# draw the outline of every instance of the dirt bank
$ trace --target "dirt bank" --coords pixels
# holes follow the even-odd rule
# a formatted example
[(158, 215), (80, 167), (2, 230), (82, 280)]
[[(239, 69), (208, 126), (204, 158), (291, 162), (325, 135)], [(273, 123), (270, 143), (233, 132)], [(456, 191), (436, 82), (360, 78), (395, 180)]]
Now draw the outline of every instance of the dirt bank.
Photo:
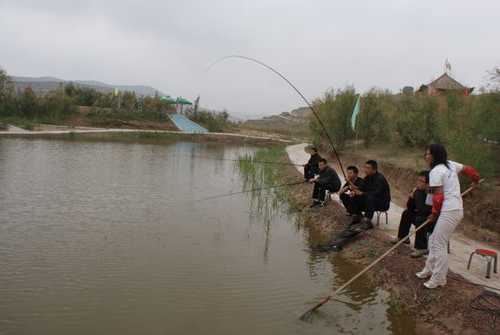
[[(163, 116), (161, 120), (131, 119), (121, 119), (108, 116), (92, 117), (91, 112), (92, 108), (84, 106), (79, 106), (78, 112), (71, 116), (69, 119), (62, 121), (61, 125), (73, 127), (91, 127), (112, 128), (135, 129), (166, 130), (178, 130), (167, 116)], [(35, 130), (46, 130), (47, 125), (40, 125), (35, 128)]]
[(89, 141), (119, 141), (149, 143), (162, 143), (180, 140), (203, 143), (215, 143), (245, 145), (251, 145), (264, 146), (280, 144), (290, 144), (291, 142), (275, 138), (243, 135), (228, 133), (205, 133), (201, 134), (172, 131), (143, 130), (133, 129), (99, 129), (95, 128), (91, 129), (76, 129), (72, 130), (64, 129), (43, 131), (23, 132), (0, 132), (0, 136), (31, 138), (39, 138), (68, 140)]
[[(402, 246), (396, 251), (390, 255), (360, 280), (370, 280), (391, 293), (391, 307), (413, 314), (417, 322), (417, 334), (491, 334), (489, 327), (491, 323), (486, 315), (473, 311), (469, 305), (472, 300), (482, 292), (481, 288), (469, 283), (456, 274), (450, 273), (448, 286), (435, 290), (428, 290), (423, 287), (422, 280), (416, 278), (415, 273), (421, 270), (424, 263), (424, 259), (414, 259), (409, 256), (411, 249), (406, 246)], [(343, 229), (350, 222), (344, 210), (338, 203), (332, 201), (324, 208), (311, 210), (309, 208), (312, 185), (304, 184), (295, 187), (288, 195), (293, 208), (300, 213), (302, 225), (307, 231), (310, 245), (315, 246), (324, 244), (331, 240), (333, 235)], [(341, 251), (353, 262), (363, 265), (367, 265), (392, 246), (387, 235), (378, 230), (374, 229), (359, 236), (354, 243), (350, 244)], [(283, 169), (284, 178), (296, 178), (301, 176), (297, 170), (291, 166)]]

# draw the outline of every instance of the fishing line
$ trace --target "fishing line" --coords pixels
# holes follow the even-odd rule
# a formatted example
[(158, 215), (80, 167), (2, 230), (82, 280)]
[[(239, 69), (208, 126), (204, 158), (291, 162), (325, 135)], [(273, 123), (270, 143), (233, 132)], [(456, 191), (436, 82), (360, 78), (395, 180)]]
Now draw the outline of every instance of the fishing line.
[(195, 155), (185, 154), (187, 155), (179, 155), (175, 154), (173, 155), (169, 155), (169, 157), (184, 157), (188, 158), (188, 157), (220, 161), (229, 161), (246, 163), (267, 164), (279, 165), (296, 166), (305, 166), (302, 164), (297, 164), (289, 162), (281, 162), (265, 161), (255, 160), (251, 158), (247, 159), (245, 158), (241, 159), (219, 158), (211, 157), (207, 156)]
[(345, 180), (347, 181), (348, 179), (344, 170), (342, 162), (331, 137), (321, 119), (319, 116), (319, 114), (313, 106), (309, 101), (295, 85), (282, 74), (278, 71), (272, 67), (254, 58), (249, 57), (240, 55), (230, 55), (221, 58), (217, 60), (208, 67), (207, 71), (217, 64), (225, 60), (234, 58), (241, 59), (253, 62), (271, 71), (277, 75), (287, 83), (302, 99), (313, 113), (319, 124), (323, 132), (326, 136), (333, 151), (334, 152)]
[(292, 186), (298, 185), (306, 183), (306, 181), (302, 180), (294, 182), (275, 185), (267, 187), (261, 187), (255, 188), (248, 190), (233, 192), (205, 197), (184, 202), (174, 203), (170, 203), (168, 204), (173, 205), (192, 204), (198, 202), (203, 202), (205, 201), (218, 199), (232, 196), (242, 194), (253, 192), (259, 192), (283, 187)]

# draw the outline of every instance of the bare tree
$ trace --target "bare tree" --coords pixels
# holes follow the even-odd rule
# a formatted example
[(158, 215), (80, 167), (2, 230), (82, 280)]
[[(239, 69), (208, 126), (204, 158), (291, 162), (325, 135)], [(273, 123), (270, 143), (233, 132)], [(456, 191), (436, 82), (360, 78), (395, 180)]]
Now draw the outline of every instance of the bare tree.
[(493, 89), (498, 90), (500, 89), (500, 67), (496, 67), (489, 71), (488, 72), (488, 79), (490, 83), (488, 86), (492, 87)]

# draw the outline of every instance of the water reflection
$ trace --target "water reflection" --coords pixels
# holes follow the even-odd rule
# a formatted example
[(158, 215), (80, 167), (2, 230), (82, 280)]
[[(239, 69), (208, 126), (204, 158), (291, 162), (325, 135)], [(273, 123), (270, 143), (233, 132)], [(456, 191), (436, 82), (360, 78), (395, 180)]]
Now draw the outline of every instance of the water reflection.
[[(339, 261), (307, 252), (308, 232), (304, 230), (279, 196), (280, 189), (254, 194), (246, 194), (196, 203), (191, 200), (261, 185), (272, 185), (271, 170), (255, 173), (255, 180), (246, 179), (232, 162), (196, 159), (195, 154), (232, 159), (259, 150), (255, 148), (196, 144), (183, 142), (167, 145), (12, 139), (1, 138), (0, 143), (0, 308), (0, 334), (89, 334), (98, 333), (143, 334), (330, 334), (334, 332), (359, 333), (371, 327), (374, 334), (403, 333), (389, 328), (402, 318), (388, 315), (383, 293), (373, 288), (355, 287), (344, 298), (364, 304), (360, 310), (334, 303), (325, 307), (323, 319), (311, 325), (297, 321), (298, 314), (332, 288), (339, 285), (354, 270)], [(188, 205), (169, 206), (181, 202)]]

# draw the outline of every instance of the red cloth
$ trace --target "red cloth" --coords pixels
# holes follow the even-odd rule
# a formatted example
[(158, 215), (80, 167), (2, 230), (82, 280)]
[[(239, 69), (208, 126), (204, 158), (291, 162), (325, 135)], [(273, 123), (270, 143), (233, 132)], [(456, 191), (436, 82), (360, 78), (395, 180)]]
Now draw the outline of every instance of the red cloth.
[(474, 182), (479, 182), (480, 178), (480, 176), (477, 170), (470, 166), (465, 165), (463, 169), (463, 173), (468, 176), (469, 179)]
[(444, 199), (444, 195), (443, 193), (433, 194), (433, 199), (432, 214), (437, 215), (440, 213), (443, 203)]

